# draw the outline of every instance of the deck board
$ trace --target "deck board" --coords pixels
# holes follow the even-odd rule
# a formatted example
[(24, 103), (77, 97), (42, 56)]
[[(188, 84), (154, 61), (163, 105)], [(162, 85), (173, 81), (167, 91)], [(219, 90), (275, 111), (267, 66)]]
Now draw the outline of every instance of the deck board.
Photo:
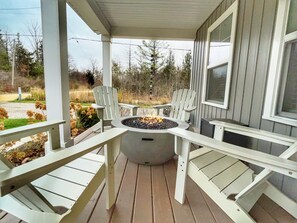
[[(267, 223), (277, 223), (277, 221), (269, 214), (257, 203), (253, 206), (253, 207), (250, 212), (250, 215), (253, 217), (256, 222)], [(280, 223), (283, 223), (283, 221), (280, 221)]]
[[(117, 159), (115, 166), (115, 190), (117, 194), (116, 199), (116, 204), (108, 212), (105, 208), (106, 194), (104, 183), (100, 186), (78, 218), (77, 223), (96, 223), (101, 222), (126, 223), (130, 222), (137, 223), (180, 223), (230, 223), (234, 222), (196, 185), (190, 178), (187, 179), (186, 192), (186, 202), (182, 205), (175, 201), (174, 197), (176, 173), (176, 160), (172, 159), (163, 165), (155, 166), (145, 166), (132, 163), (121, 153)], [(259, 200), (250, 212), (251, 216), (259, 223), (297, 223), (297, 220), (288, 214), (264, 195)], [(0, 223), (25, 223), (17, 218), (0, 210)], [(103, 154), (103, 149), (98, 149), (92, 152)]]
[(233, 223), (233, 222), (223, 211), (206, 193), (204, 191), (200, 190), (207, 204), (217, 223)]
[(201, 190), (195, 183), (191, 178), (188, 178), (186, 186), (186, 196), (189, 203), (189, 205), (193, 213), (196, 222), (200, 223), (216, 223), (215, 219), (211, 211), (202, 194)]
[(172, 211), (174, 216), (175, 222), (192, 223), (196, 222), (188, 203), (188, 201), (186, 198), (184, 205), (180, 205), (174, 198), (175, 189), (176, 175), (176, 167), (175, 160), (173, 159), (164, 164), (164, 170), (168, 188), (169, 196), (172, 206)]
[(112, 217), (111, 218), (111, 222), (125, 223), (133, 221), (132, 220), (132, 216), (134, 203), (135, 193), (135, 188), (137, 176), (138, 169), (138, 165), (130, 161), (128, 161), (128, 162), (125, 173), (124, 174), (122, 183), (119, 192), (117, 199), (116, 205), (113, 211)]
[[(91, 216), (90, 217), (89, 222), (109, 222), (113, 212), (113, 208), (109, 209), (111, 210), (106, 210), (106, 191), (105, 186), (100, 197), (97, 202), (93, 208), (93, 211)], [(127, 162), (127, 158), (122, 154), (120, 154), (115, 164), (115, 190), (117, 194), (118, 194), (120, 186), (121, 186), (123, 176), (126, 168)], [(87, 221), (83, 221), (80, 223), (84, 223)], [(86, 211), (89, 209), (87, 208), (84, 210)]]
[(154, 222), (165, 222), (169, 223), (174, 222), (174, 219), (171, 205), (170, 200), (168, 193), (168, 190), (165, 178), (164, 170), (162, 165), (157, 165), (159, 166), (152, 166), (152, 184), (153, 190), (152, 188), (153, 194), (153, 210)]
[(297, 219), (295, 219), (290, 215), (288, 215), (286, 211), (273, 202), (272, 202), (270, 198), (264, 195), (260, 197), (260, 198), (258, 201), (259, 205), (269, 214), (279, 222), (293, 223), (297, 223)]
[(139, 223), (137, 222), (148, 223), (153, 223), (153, 218), (152, 201), (152, 197), (151, 170), (150, 166), (139, 165), (137, 180), (134, 209), (133, 218), (133, 223)]

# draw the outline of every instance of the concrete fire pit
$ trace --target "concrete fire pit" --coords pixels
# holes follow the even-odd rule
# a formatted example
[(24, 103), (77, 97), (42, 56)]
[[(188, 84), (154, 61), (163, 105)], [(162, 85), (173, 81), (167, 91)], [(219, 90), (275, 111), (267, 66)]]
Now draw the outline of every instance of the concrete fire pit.
[[(174, 136), (168, 133), (167, 134), (167, 129), (155, 129), (150, 126), (150, 129), (143, 129), (138, 126), (132, 127), (125, 125), (128, 123), (132, 123), (136, 120), (143, 117), (137, 116), (132, 117), (126, 117), (118, 119), (112, 121), (112, 126), (115, 127), (125, 128), (129, 130), (127, 134), (122, 138), (121, 147), (121, 151), (126, 155), (129, 160), (139, 164), (150, 165), (155, 165), (164, 163), (170, 159), (174, 156)], [(174, 126), (184, 129), (188, 129), (190, 124), (174, 119), (161, 117), (169, 121), (169, 128), (176, 127)]]

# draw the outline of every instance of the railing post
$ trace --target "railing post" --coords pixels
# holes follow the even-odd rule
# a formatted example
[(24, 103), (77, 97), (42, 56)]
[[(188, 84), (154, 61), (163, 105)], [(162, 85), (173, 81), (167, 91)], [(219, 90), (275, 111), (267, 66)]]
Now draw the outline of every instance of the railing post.
[(133, 109), (132, 107), (132, 116), (136, 116), (137, 115), (137, 111), (138, 107), (134, 107)]
[(46, 154), (52, 150), (54, 150), (60, 148), (61, 148), (60, 134), (60, 130), (59, 125), (54, 125), (48, 132), (48, 140), (46, 144), (45, 145), (45, 152)]

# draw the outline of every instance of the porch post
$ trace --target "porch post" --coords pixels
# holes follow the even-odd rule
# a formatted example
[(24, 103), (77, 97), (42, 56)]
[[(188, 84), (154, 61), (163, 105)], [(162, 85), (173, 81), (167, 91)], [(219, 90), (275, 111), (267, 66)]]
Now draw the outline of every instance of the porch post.
[(71, 140), (70, 127), (69, 90), (68, 59), (67, 38), (66, 4), (66, 0), (41, 0), (41, 9), (42, 23), (43, 41), (44, 63), (44, 74), (47, 111), (47, 120), (64, 120), (67, 122), (62, 126), (60, 126), (60, 138), (62, 147), (67, 147), (73, 145), (73, 140)]
[(111, 53), (111, 40), (110, 36), (102, 35), (101, 34), (102, 48), (103, 66), (103, 85), (106, 86), (112, 86), (112, 72)]

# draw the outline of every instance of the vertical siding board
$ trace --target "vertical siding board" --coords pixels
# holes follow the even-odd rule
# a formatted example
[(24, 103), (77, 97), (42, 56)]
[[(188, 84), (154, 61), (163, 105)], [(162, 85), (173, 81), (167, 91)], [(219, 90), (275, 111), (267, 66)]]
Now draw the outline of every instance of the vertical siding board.
[(201, 102), (202, 98), (202, 94), (203, 76), (204, 63), (205, 47), (205, 34), (206, 24), (204, 24), (201, 29), (199, 34), (200, 36), (200, 52), (201, 58), (199, 58), (199, 65), (198, 69), (199, 77), (197, 80), (199, 81), (197, 92), (198, 90), (200, 93), (198, 98), (200, 103), (198, 121), (198, 125), (200, 128), (201, 117), (204, 116), (205, 112), (205, 107)]
[[(203, 83), (204, 64), (204, 61), (206, 46), (207, 33), (207, 29), (209, 26), (209, 21), (210, 20), (206, 21), (202, 30), (203, 44), (203, 58), (201, 60), (201, 79)], [(206, 117), (208, 113), (208, 110), (207, 105), (204, 104), (203, 107), (202, 117)], [(201, 90), (203, 90), (202, 87)], [(201, 84), (203, 84), (202, 82)]]
[(231, 86), (229, 100), (229, 104), (227, 114), (227, 118), (229, 119), (233, 119), (234, 110), (235, 104), (235, 100), (237, 85), (238, 76), (239, 62), (241, 54), (241, 47), (243, 32), (243, 26), (245, 6), (245, 0), (240, 0), (242, 1), (239, 1), (237, 21), (236, 33), (234, 50), (233, 55), (233, 61), (231, 82)]
[[(196, 61), (196, 77), (197, 75), (196, 84), (197, 88), (195, 90), (197, 94), (196, 97), (196, 102), (197, 108), (195, 112), (196, 114), (195, 124), (196, 126), (200, 126), (199, 122), (201, 115), (202, 111), (201, 96), (202, 91), (200, 89), (202, 85), (201, 80), (200, 82), (201, 77), (200, 72), (201, 66), (198, 59)], [(199, 32), (197, 36), (198, 40), (197, 46), (199, 55), (203, 58), (202, 53), (202, 43), (201, 32)]]
[(240, 121), (242, 112), (243, 96), (244, 92), (245, 80), (247, 65), (247, 61), (249, 50), (250, 39), (251, 25), (253, 14), (253, 1), (249, 0), (247, 0), (245, 6), (244, 18), (243, 25), (243, 33), (241, 47), (241, 52), (239, 62), (237, 85), (235, 98), (234, 111), (233, 119), (237, 121)]
[(202, 96), (202, 91), (203, 77), (203, 73), (204, 65), (203, 67), (204, 60), (205, 42), (204, 31), (206, 26), (205, 23), (199, 33), (200, 43), (200, 52), (201, 58), (199, 58), (198, 69), (199, 76), (197, 80), (199, 83), (198, 82), (198, 87), (197, 91), (198, 91), (201, 93), (197, 96), (199, 96), (199, 101), (200, 105), (199, 110), (199, 115), (198, 125), (200, 128), (200, 123), (201, 117), (204, 113), (204, 109), (205, 109), (202, 103), (201, 104)]
[(252, 100), (260, 100), (260, 96), (259, 98), (256, 92), (256, 97), (253, 97), (254, 88), (255, 82), (255, 73), (257, 64), (258, 56), (258, 52), (262, 22), (263, 9), (264, 5), (264, 0), (257, 0), (257, 4), (253, 4), (253, 14), (251, 27), (251, 31), (249, 43), (249, 48), (247, 62), (247, 66), (245, 78), (245, 82), (243, 96), (242, 113), (240, 118), (242, 123), (249, 124), (250, 120)]
[(252, 106), (251, 112), (250, 125), (258, 129), (261, 125), (262, 114), (265, 96), (266, 82), (267, 77), (268, 73), (268, 69), (270, 54), (270, 47), (272, 43), (273, 29), (275, 13), (277, 5), (277, 0), (265, 0), (263, 14), (263, 18), (261, 31), (260, 36), (260, 41), (258, 57), (256, 71), (256, 76), (254, 85), (254, 99), (251, 106)]
[[(193, 115), (193, 120), (191, 120), (194, 125), (196, 125), (197, 120), (199, 116), (197, 113), (198, 110), (200, 106), (200, 104), (198, 100), (198, 96), (200, 92), (199, 91), (195, 86), (199, 86), (197, 85), (199, 84), (197, 80), (199, 76), (198, 77), (197, 66), (197, 59), (198, 58), (201, 56), (198, 52), (199, 49), (198, 44), (199, 44), (197, 34), (195, 39), (193, 47), (192, 64), (192, 73), (191, 84), (190, 88), (196, 91), (196, 95), (195, 102), (194, 102), (197, 107), (197, 109), (192, 113)], [(197, 52), (197, 57), (194, 57), (194, 52)]]
[[(216, 21), (216, 17), (217, 11), (220, 6), (220, 4), (215, 10), (210, 17), (210, 19), (208, 21), (208, 25), (206, 31), (205, 29), (206, 33), (206, 38), (207, 36), (207, 29)], [(212, 118), (213, 110), (215, 110), (215, 107), (211, 106), (207, 106), (208, 112), (207, 118), (211, 119)]]

